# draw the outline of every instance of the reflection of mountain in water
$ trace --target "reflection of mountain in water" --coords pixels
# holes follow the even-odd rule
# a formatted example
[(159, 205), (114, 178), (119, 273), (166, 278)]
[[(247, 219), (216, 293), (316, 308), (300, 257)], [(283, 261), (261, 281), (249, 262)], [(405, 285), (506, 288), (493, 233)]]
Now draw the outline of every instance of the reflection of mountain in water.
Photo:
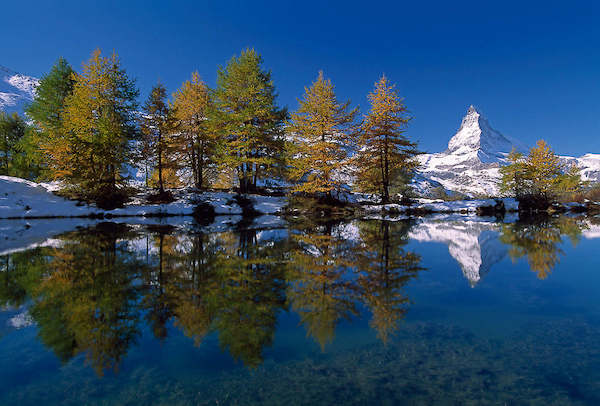
[(450, 255), (459, 263), (464, 275), (473, 288), (483, 276), (489, 272), (492, 266), (506, 256), (508, 248), (499, 241), (500, 231), (498, 224), (483, 222), (461, 221), (433, 221), (419, 223), (410, 231), (410, 238), (422, 242), (439, 242), (448, 245)]

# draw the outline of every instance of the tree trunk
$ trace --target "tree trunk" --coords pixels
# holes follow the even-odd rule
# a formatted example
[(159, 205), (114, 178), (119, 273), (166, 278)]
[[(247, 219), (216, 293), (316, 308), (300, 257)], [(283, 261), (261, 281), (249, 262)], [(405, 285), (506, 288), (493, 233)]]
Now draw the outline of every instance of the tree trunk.
[(389, 201), (389, 153), (388, 136), (386, 133), (385, 139), (384, 150), (385, 164), (384, 187), (384, 198), (386, 203), (390, 202)]
[(164, 193), (164, 189), (162, 171), (162, 135), (160, 131), (158, 133), (158, 167), (159, 175), (158, 173), (159, 183), (159, 190), (161, 194)]
[(199, 153), (197, 169), (196, 186), (199, 189), (201, 189), (203, 184), (203, 177), (204, 155), (202, 149)]

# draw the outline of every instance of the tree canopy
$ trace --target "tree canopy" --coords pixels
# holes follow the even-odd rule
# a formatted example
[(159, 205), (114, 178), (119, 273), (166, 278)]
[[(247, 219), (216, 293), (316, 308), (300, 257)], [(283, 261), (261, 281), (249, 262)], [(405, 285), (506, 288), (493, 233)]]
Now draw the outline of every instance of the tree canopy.
[(569, 166), (561, 161), (544, 140), (539, 140), (535, 147), (531, 148), (527, 156), (513, 150), (508, 156), (509, 164), (499, 169), (502, 176), (500, 187), (501, 192), (516, 197), (524, 207), (545, 209), (562, 195), (576, 191), (583, 184), (577, 166)]
[(356, 154), (354, 158), (357, 171), (357, 179), (356, 186), (361, 191), (379, 193), (382, 203), (388, 203), (390, 199), (390, 191), (393, 187), (400, 191), (405, 191), (414, 171), (419, 164), (414, 158), (418, 153), (415, 143), (408, 140), (404, 134), (410, 118), (406, 106), (384, 74), (375, 84), (375, 88), (368, 96), (371, 106), (371, 110), (365, 117), (360, 127), (358, 138)]
[(246, 49), (238, 56), (233, 56), (225, 67), (220, 67), (217, 72), (217, 86), (213, 93), (213, 98), (215, 107), (212, 119), (214, 127), (221, 137), (219, 163), (227, 170), (233, 170), (241, 193), (246, 193), (255, 190), (260, 180), (277, 171), (282, 165), (281, 160), (283, 149), (283, 123), (287, 116), (287, 110), (277, 107), (275, 87), (271, 78), (271, 72), (262, 68), (262, 57), (253, 49)]
[(325, 79), (324, 74), (321, 70), (317, 78), (310, 87), (305, 88), (305, 93), (298, 110), (292, 114), (288, 129), (289, 136), (293, 141), (290, 154), (290, 177), (292, 181), (297, 182), (292, 189), (293, 192), (302, 192), (312, 194), (324, 194), (331, 199), (333, 191), (339, 191), (344, 182), (342, 174), (343, 170), (348, 168), (347, 158), (349, 150), (352, 146), (352, 138), (354, 131), (352, 125), (358, 112), (358, 108), (351, 109), (349, 100), (345, 102), (339, 102), (335, 93), (335, 89), (330, 79)]

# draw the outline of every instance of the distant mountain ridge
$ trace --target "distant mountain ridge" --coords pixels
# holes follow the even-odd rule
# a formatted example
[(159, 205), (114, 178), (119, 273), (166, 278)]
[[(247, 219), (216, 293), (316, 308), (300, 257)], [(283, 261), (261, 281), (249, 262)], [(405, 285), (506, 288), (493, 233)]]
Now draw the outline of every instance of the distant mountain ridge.
[[(473, 197), (482, 196), (497, 196), (499, 191), (498, 185), (501, 176), (499, 171), (500, 167), (507, 164), (506, 157), (513, 148), (525, 154), (529, 149), (517, 141), (505, 136), (493, 128), (477, 108), (471, 105), (462, 120), (460, 128), (450, 140), (447, 148), (444, 152), (423, 155), (419, 157), (421, 165), (415, 186), (419, 192), (427, 194), (432, 188), (441, 186), (448, 191), (459, 192)], [(578, 165), (584, 180), (600, 181), (600, 154), (589, 153), (579, 157), (560, 156), (565, 163)]]
[(35, 95), (35, 91), (40, 81), (36, 78), (18, 73), (0, 65), (0, 111), (5, 111), (10, 113), (15, 112), (23, 114), (26, 106), (33, 101)]

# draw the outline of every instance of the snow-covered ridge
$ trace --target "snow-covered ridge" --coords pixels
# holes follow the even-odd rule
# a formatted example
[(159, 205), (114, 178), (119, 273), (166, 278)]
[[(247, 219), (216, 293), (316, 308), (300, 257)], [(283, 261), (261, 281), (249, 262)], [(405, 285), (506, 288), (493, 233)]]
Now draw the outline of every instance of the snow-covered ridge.
[(36, 78), (20, 74), (0, 65), (0, 111), (15, 112), (23, 114), (26, 105), (32, 102), (35, 95), (36, 89), (40, 81)]
[[(469, 196), (497, 196), (499, 191), (498, 185), (501, 176), (499, 171), (500, 167), (507, 164), (506, 157), (513, 148), (522, 153), (527, 153), (528, 149), (519, 142), (502, 134), (491, 126), (488, 120), (474, 106), (470, 106), (467, 111), (456, 134), (449, 141), (447, 150), (439, 153), (427, 154), (420, 156), (420, 176), (415, 184), (419, 191), (428, 191), (441, 185), (445, 190), (463, 193)], [(566, 164), (576, 164), (580, 168), (583, 180), (600, 181), (600, 154), (594, 154), (588, 153), (579, 158), (566, 156), (561, 157)]]
[(465, 155), (470, 159), (474, 152), (478, 159), (484, 163), (490, 163), (497, 162), (504, 159), (506, 155), (514, 147), (522, 150), (523, 148), (516, 142), (509, 139), (491, 127), (488, 121), (475, 107), (471, 105), (462, 121), (459, 129), (455, 135), (450, 139), (446, 153), (456, 156)]

